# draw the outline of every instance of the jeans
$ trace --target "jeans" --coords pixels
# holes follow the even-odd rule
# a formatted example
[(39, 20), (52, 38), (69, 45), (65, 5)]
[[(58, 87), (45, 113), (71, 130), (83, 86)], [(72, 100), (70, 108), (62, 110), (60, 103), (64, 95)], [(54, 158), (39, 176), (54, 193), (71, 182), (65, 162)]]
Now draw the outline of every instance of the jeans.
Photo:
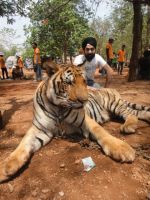
[(93, 80), (89, 79), (87, 79), (87, 85), (95, 88), (101, 88), (100, 84), (99, 83), (95, 83)]
[(41, 66), (42, 65), (38, 64), (36, 66), (36, 73), (35, 71), (36, 75), (36, 80), (42, 80), (42, 73)]
[(118, 74), (122, 74), (124, 62), (119, 62), (118, 67)]
[(93, 86), (94, 82), (93, 80), (89, 79), (87, 79), (87, 85), (89, 86)]
[(112, 60), (114, 59), (109, 59), (107, 62), (107, 63), (111, 68), (112, 66)]

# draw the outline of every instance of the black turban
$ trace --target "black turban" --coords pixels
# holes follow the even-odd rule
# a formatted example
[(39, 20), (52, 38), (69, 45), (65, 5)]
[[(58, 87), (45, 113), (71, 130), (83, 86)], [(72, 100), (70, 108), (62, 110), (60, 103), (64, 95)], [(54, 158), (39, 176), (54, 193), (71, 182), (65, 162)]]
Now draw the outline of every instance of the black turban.
[(82, 43), (82, 48), (85, 49), (86, 45), (89, 44), (95, 47), (96, 49), (97, 44), (96, 39), (92, 37), (88, 37), (84, 39)]

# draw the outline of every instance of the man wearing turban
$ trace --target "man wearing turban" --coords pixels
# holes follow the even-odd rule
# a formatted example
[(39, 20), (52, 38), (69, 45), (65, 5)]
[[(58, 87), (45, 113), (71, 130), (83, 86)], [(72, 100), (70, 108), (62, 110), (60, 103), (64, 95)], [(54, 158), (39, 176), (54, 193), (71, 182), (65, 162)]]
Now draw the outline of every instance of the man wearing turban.
[(83, 54), (76, 57), (74, 61), (74, 65), (79, 66), (83, 66), (85, 70), (86, 73), (87, 85), (90, 86), (98, 88), (101, 86), (99, 84), (94, 82), (94, 76), (98, 70), (105, 69), (106, 73), (106, 78), (105, 87), (108, 87), (111, 80), (112, 75), (113, 71), (104, 59), (98, 54), (96, 54), (96, 50), (97, 42), (95, 38), (91, 37), (88, 37), (84, 39), (82, 43)]

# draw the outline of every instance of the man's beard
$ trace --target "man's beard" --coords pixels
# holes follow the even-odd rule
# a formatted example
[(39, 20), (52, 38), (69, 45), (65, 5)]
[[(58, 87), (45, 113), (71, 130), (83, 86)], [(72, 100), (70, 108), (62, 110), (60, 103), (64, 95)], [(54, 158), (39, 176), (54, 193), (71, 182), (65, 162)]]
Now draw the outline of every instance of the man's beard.
[(85, 54), (86, 59), (87, 61), (91, 61), (95, 56), (95, 54)]

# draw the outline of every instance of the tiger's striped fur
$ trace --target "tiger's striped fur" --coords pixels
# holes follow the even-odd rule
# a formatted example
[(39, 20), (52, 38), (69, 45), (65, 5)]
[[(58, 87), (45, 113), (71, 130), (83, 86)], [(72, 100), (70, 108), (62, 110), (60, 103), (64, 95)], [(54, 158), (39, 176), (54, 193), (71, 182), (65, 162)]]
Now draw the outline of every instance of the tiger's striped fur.
[[(73, 131), (74, 133), (82, 132), (87, 139), (90, 135), (102, 148), (105, 154), (116, 160), (124, 162), (132, 162), (135, 157), (135, 152), (128, 144), (110, 135), (100, 124), (110, 120), (112, 114), (123, 118), (125, 122), (121, 127), (121, 131), (129, 133), (129, 132), (134, 133), (138, 118), (150, 122), (150, 108), (128, 103), (122, 100), (118, 92), (113, 89), (105, 89), (95, 90), (87, 87), (83, 72), (78, 68), (74, 66), (66, 66), (62, 68), (58, 68), (57, 66), (50, 65), (48, 69), (49, 77), (39, 85), (35, 93), (34, 100), (34, 117), (32, 126), (28, 131), (17, 148), (10, 155), (5, 161), (0, 164), (0, 183), (10, 178), (14, 174), (27, 162), (31, 155), (43, 146), (50, 142), (52, 138), (61, 133), (67, 134)], [(59, 128), (64, 126), (63, 130)]]

